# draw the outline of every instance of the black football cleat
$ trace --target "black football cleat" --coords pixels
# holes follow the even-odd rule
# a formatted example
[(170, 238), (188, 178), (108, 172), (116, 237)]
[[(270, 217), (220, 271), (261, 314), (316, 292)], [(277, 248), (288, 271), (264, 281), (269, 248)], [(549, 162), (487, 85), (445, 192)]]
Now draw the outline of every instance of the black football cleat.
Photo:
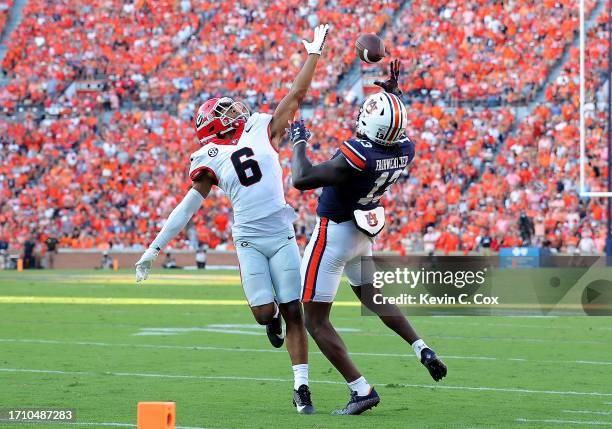
[(274, 318), (272, 322), (266, 326), (266, 332), (269, 340), (273, 347), (278, 348), (282, 347), (284, 343), (284, 339), (281, 318), (280, 313), (277, 318)]
[(443, 362), (438, 358), (434, 351), (428, 348), (424, 348), (421, 353), (421, 363), (426, 367), (429, 372), (431, 376), (435, 381), (439, 381), (447, 375), (447, 368)]
[(301, 385), (298, 389), (293, 391), (293, 404), (296, 408), (299, 414), (315, 414), (315, 409), (311, 400), (311, 394), (308, 385)]
[(369, 394), (364, 396), (358, 396), (356, 391), (352, 391), (350, 399), (345, 408), (338, 410), (333, 411), (331, 415), (358, 415), (378, 405), (381, 399), (373, 387)]

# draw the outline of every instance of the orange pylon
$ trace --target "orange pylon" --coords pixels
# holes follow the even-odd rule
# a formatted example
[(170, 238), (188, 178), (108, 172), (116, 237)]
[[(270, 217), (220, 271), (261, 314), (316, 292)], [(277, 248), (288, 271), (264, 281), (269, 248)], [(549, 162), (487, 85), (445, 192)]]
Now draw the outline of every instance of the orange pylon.
[(139, 402), (137, 409), (137, 429), (175, 429), (175, 420), (176, 407), (174, 402)]

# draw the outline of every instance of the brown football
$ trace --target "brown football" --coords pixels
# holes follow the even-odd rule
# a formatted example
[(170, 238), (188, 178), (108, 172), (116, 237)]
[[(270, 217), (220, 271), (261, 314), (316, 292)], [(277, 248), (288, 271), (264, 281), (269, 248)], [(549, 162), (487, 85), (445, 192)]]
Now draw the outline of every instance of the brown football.
[(368, 33), (360, 35), (357, 39), (356, 46), (357, 54), (361, 60), (367, 63), (375, 63), (381, 60), (385, 55), (385, 48), (383, 40), (375, 34)]

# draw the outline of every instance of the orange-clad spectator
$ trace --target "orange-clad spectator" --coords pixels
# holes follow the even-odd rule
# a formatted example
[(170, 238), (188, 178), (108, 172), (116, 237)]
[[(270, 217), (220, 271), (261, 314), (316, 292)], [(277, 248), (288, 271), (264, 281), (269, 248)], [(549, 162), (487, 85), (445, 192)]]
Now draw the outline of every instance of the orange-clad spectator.
[[(523, 244), (514, 226), (522, 210), (536, 219), (535, 246), (549, 240), (553, 248), (573, 250), (578, 232), (587, 227), (592, 231), (594, 244), (600, 252), (606, 214), (601, 202), (578, 197), (578, 50), (570, 47), (570, 57), (555, 80), (544, 89), (545, 103), (540, 103), (518, 124), (511, 108), (488, 108), (489, 104), (524, 103), (532, 98), (571, 41), (578, 25), (576, 0), (548, 0), (532, 2), (417, 0), (397, 14), (400, 1), (365, 2), (361, 0), (260, 2), (255, 0), (233, 3), (200, 0), (147, 2), (55, 2), (30, 0), (24, 10), (24, 21), (11, 36), (4, 64), (9, 84), (0, 89), (0, 107), (10, 118), (0, 124), (0, 234), (9, 234), (13, 246), (23, 245), (19, 237), (33, 231), (42, 237), (46, 228), (56, 229), (62, 247), (130, 246), (147, 244), (188, 185), (186, 175), (188, 154), (196, 148), (190, 121), (196, 105), (211, 95), (228, 94), (245, 100), (253, 110), (270, 111), (286, 92), (288, 79), (303, 62), (298, 38), (317, 22), (333, 23), (325, 60), (307, 97), (314, 109), (307, 123), (314, 135), (310, 154), (317, 163), (332, 157), (341, 142), (352, 135), (357, 108), (335, 89), (339, 78), (354, 64), (353, 40), (360, 32), (376, 32), (389, 23), (387, 47), (404, 61), (403, 88), (410, 103), (408, 133), (416, 144), (416, 160), (383, 200), (390, 219), (375, 243), (376, 249), (406, 251), (401, 238), (425, 233), (431, 227), (444, 232), (439, 247), (446, 252), (475, 248), (474, 236), (488, 234), (497, 247)], [(587, 36), (587, 100), (586, 112), (588, 161), (586, 186), (591, 190), (604, 190), (608, 155), (604, 146), (605, 112), (596, 96), (607, 62), (607, 20), (602, 14)], [(170, 245), (179, 248), (193, 246), (194, 238), (213, 247), (231, 248), (231, 210), (226, 197), (215, 187), (191, 227)], [(303, 245), (314, 218), (318, 191), (301, 193), (291, 187), (289, 145), (279, 149), (288, 201), (298, 209), (297, 240)], [(88, 79), (102, 83), (101, 91), (71, 95), (70, 84)], [(25, 106), (45, 111), (45, 119), (10, 117)], [(448, 107), (448, 101), (467, 101), (463, 107)], [(586, 0), (587, 16), (596, 2)]]

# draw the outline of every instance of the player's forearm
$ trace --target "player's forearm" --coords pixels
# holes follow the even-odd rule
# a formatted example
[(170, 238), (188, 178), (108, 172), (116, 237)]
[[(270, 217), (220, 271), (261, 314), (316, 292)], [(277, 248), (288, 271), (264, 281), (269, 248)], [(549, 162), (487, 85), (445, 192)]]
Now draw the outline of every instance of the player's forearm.
[(291, 87), (290, 94), (297, 103), (301, 103), (307, 93), (312, 81), (320, 55), (316, 54), (309, 54), (307, 59), (302, 68), (296, 77)]
[(271, 124), (271, 134), (275, 148), (278, 143), (276, 139), (280, 136), (284, 135), (287, 124), (295, 115), (309, 88), (315, 71), (319, 55), (315, 54), (309, 54), (308, 58), (294, 81), (290, 91), (281, 101), (277, 107), (274, 113)]
[(306, 154), (306, 143), (295, 144), (293, 149), (292, 160), (292, 180), (294, 188), (301, 190), (314, 189), (316, 187), (308, 187), (311, 181), (309, 175), (313, 168), (312, 164)]
[(151, 245), (152, 248), (163, 249), (187, 224), (200, 207), (204, 197), (196, 190), (191, 188), (180, 203), (175, 208), (169, 216), (161, 230)]

